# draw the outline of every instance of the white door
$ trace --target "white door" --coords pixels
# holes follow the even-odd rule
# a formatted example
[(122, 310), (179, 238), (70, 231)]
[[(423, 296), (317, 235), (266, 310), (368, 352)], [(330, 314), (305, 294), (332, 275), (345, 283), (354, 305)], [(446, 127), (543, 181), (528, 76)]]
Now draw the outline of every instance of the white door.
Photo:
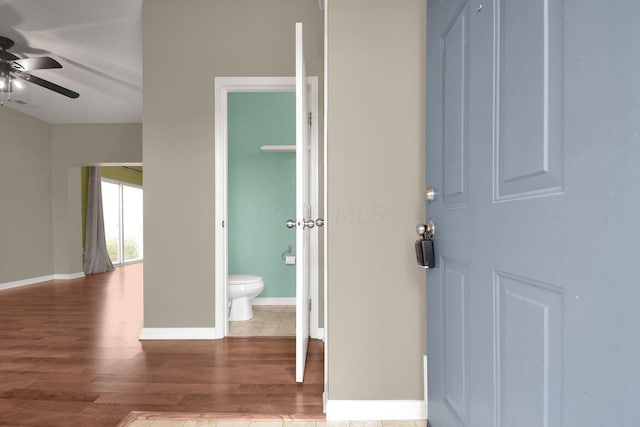
[(303, 47), (303, 32), (302, 23), (296, 23), (296, 164), (296, 382), (303, 382), (309, 336), (309, 299), (310, 277), (309, 270), (310, 248), (309, 239), (310, 229), (315, 225), (311, 217), (310, 197), (310, 164), (309, 160), (310, 148), (310, 130), (308, 116), (308, 102), (307, 81)]

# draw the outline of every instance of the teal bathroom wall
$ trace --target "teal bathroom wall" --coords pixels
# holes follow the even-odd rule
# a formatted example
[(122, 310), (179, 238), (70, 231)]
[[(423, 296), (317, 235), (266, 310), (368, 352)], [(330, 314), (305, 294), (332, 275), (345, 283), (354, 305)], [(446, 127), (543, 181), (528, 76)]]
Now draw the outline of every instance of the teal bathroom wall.
[(259, 297), (295, 297), (295, 265), (285, 265), (282, 255), (291, 245), (291, 254), (295, 255), (295, 230), (286, 228), (286, 219), (295, 219), (295, 152), (261, 152), (261, 145), (295, 145), (295, 92), (235, 92), (228, 95), (228, 262), (229, 274), (250, 274), (262, 276), (266, 287)]

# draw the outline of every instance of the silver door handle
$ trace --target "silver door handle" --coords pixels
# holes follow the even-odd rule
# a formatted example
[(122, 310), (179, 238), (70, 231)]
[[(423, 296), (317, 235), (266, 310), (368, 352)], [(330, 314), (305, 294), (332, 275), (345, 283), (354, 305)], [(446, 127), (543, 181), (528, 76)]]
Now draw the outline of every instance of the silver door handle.
[[(324, 219), (318, 217), (315, 221), (311, 219), (309, 220), (303, 220), (304, 227), (307, 228), (314, 228), (314, 226), (322, 227), (325, 223)], [(295, 228), (297, 223), (293, 220), (289, 219), (290, 220), (287, 220), (285, 224), (286, 224), (287, 228)]]
[(418, 235), (422, 236), (426, 239), (430, 239), (434, 236), (435, 232), (435, 227), (434, 223), (430, 220), (425, 224), (420, 223), (416, 225), (416, 231)]

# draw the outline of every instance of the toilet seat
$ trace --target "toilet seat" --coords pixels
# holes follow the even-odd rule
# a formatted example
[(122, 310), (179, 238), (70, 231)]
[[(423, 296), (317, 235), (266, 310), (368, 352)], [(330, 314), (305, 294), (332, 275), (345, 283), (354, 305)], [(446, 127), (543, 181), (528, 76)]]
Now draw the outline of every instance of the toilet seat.
[(253, 275), (228, 275), (228, 285), (238, 285), (255, 283), (261, 281), (262, 281), (262, 277)]

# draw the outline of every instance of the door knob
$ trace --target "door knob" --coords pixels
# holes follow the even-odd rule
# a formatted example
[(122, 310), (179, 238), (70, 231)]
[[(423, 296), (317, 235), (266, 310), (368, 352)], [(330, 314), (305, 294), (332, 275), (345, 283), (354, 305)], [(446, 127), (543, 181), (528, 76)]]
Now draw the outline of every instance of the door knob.
[(286, 227), (289, 228), (294, 228), (296, 226), (296, 222), (293, 220), (290, 219), (286, 221)]
[(315, 221), (315, 225), (319, 227), (320, 227), (324, 226), (325, 222), (323, 218), (317, 218)]
[(425, 224), (419, 223), (416, 227), (416, 231), (418, 235), (422, 236), (426, 239), (430, 239), (434, 236), (435, 232), (435, 227), (434, 223), (430, 220)]
[(430, 240), (435, 234), (435, 227), (434, 223), (430, 220), (429, 220), (426, 225), (426, 232)]
[(313, 228), (315, 225), (315, 221), (310, 219), (311, 220), (303, 220), (304, 227), (311, 228)]

